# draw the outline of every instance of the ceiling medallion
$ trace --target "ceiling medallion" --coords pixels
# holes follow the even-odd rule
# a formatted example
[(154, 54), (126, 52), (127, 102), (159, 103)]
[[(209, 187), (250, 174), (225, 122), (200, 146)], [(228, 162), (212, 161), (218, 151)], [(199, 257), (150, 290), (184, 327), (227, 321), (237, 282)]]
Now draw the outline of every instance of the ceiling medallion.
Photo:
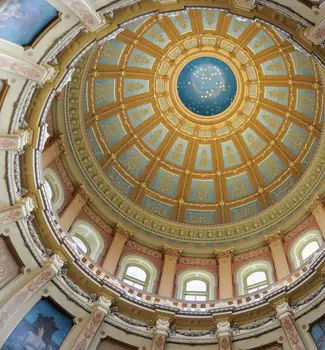
[(180, 73), (177, 80), (177, 87), (178, 95), (183, 104), (192, 112), (201, 116), (214, 116), (226, 110), (233, 103), (237, 90), (237, 84), (235, 76), (230, 67), (224, 62), (217, 58), (204, 56), (206, 57), (199, 57), (187, 63)]

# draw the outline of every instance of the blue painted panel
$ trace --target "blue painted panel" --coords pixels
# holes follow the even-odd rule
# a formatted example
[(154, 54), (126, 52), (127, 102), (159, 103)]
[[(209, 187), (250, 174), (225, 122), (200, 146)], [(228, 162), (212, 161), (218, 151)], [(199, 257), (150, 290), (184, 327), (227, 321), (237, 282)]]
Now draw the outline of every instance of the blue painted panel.
[(293, 123), (291, 123), (290, 127), (287, 131), (282, 141), (285, 146), (296, 156), (298, 156), (302, 148), (305, 144), (307, 140), (308, 136), (308, 132), (297, 125)]
[(168, 132), (168, 130), (164, 125), (160, 123), (147, 134), (142, 138), (143, 141), (151, 150), (156, 151), (165, 137)]
[(316, 101), (316, 92), (312, 90), (300, 89), (298, 89), (298, 94), (296, 108), (297, 111), (307, 116), (312, 119), (313, 119), (315, 115)]
[(201, 203), (212, 203), (215, 201), (214, 190), (214, 181), (212, 180), (201, 180), (193, 179), (192, 181), (189, 199), (190, 202)]
[(149, 92), (149, 82), (148, 80), (140, 79), (125, 79), (124, 82), (124, 95), (126, 98), (140, 94), (144, 93)]
[(165, 170), (161, 168), (160, 168), (155, 177), (152, 183), (151, 188), (157, 192), (172, 198), (175, 198), (178, 184), (179, 180), (179, 176), (176, 175)]
[(248, 128), (241, 134), (250, 152), (253, 156), (255, 156), (262, 151), (265, 147), (266, 146), (265, 143), (252, 129)]
[(287, 71), (285, 63), (282, 57), (277, 57), (265, 62), (262, 65), (261, 63), (262, 70), (264, 75), (286, 75), (287, 73)]
[(249, 42), (248, 47), (254, 52), (252, 53), (256, 54), (274, 45), (275, 44), (274, 42), (267, 33), (263, 30), (262, 30)]
[(195, 169), (198, 170), (211, 170), (213, 169), (212, 160), (211, 149), (210, 145), (199, 145), (196, 160), (195, 165)]
[(121, 120), (119, 115), (115, 115), (106, 120), (103, 120), (99, 122), (99, 126), (103, 136), (109, 148), (110, 148), (127, 134), (123, 127)]
[(323, 317), (312, 325), (311, 328), (311, 334), (316, 346), (317, 346), (317, 349), (321, 350), (325, 350), (325, 317)]
[(146, 104), (144, 105), (138, 106), (129, 110), (128, 111), (128, 115), (131, 125), (135, 128), (153, 115), (153, 112), (151, 104)]
[(311, 57), (300, 51), (296, 51), (290, 54), (294, 64), (295, 75), (301, 75), (314, 76), (315, 74), (314, 68), (313, 66)]
[(167, 35), (163, 29), (157, 24), (155, 24), (145, 33), (143, 37), (147, 40), (151, 42), (157, 46), (163, 49), (170, 41), (169, 37)]
[(237, 207), (232, 208), (230, 209), (231, 217), (232, 222), (237, 222), (235, 221), (243, 220), (247, 218), (257, 214), (260, 210), (260, 207), (258, 201), (254, 201), (247, 204)]
[(183, 164), (184, 159), (188, 143), (189, 142), (185, 140), (180, 138), (177, 138), (177, 139), (172, 147), (169, 152), (166, 158), (169, 162), (182, 166)]
[(202, 10), (201, 12), (203, 28), (205, 30), (215, 30), (218, 22), (219, 15), (219, 11), (210, 9), (206, 9), (208, 10)]
[(128, 197), (130, 196), (133, 186), (114, 168), (110, 168), (106, 175), (109, 179), (121, 193)]
[(177, 29), (181, 35), (185, 33), (189, 32), (192, 30), (191, 23), (189, 17), (187, 13), (180, 13), (175, 16), (170, 17), (174, 24)]
[(155, 60), (155, 58), (148, 54), (144, 52), (137, 49), (134, 49), (131, 54), (128, 61), (128, 65), (129, 67), (133, 67), (142, 68), (151, 69)]
[(311, 146), (307, 152), (301, 163), (304, 168), (306, 169), (310, 164), (313, 159), (314, 156), (317, 150), (318, 146), (318, 140), (315, 138), (312, 143)]
[(23, 46), (31, 45), (36, 38), (58, 15), (58, 11), (46, 1), (42, 0), (8, 0), (1, 6), (0, 15), (0, 38), (10, 41)]
[(258, 167), (263, 177), (266, 184), (268, 184), (272, 182), (278, 178), (286, 169), (286, 168), (282, 162), (275, 153), (271, 153), (268, 157), (258, 164)]
[(101, 80), (96, 80), (94, 86), (94, 93), (95, 107), (98, 108), (115, 101), (115, 79), (105, 79)]
[(94, 128), (88, 128), (87, 131), (88, 135), (88, 139), (94, 153), (96, 158), (98, 159), (102, 158), (103, 154), (103, 152), (101, 148), (100, 147), (94, 132), (93, 129)]
[(243, 33), (248, 26), (250, 22), (246, 20), (246, 21), (239, 19), (234, 18), (236, 17), (232, 17), (231, 21), (229, 26), (228, 33), (229, 34), (234, 37), (237, 38)]
[(228, 196), (229, 200), (235, 200), (246, 197), (254, 193), (254, 190), (247, 173), (242, 173), (242, 174), (227, 178), (226, 181), (227, 182)]
[(120, 162), (123, 167), (131, 174), (136, 178), (140, 176), (148, 162), (148, 159), (139, 151), (137, 147), (134, 146), (128, 150), (120, 159)]
[(262, 108), (259, 112), (257, 119), (262, 124), (273, 134), (276, 135), (281, 126), (283, 122), (283, 118), (275, 114), (263, 109)]
[(295, 180), (293, 176), (291, 176), (288, 178), (273, 190), (271, 191), (271, 195), (273, 200), (275, 203), (281, 199), (283, 197), (293, 188), (295, 184)]
[[(73, 320), (67, 313), (48, 298), (43, 298), (37, 302), (18, 324), (8, 338), (2, 348), (8, 350), (21, 349), (37, 349), (42, 350), (49, 349), (58, 350), (73, 326)], [(39, 335), (41, 331), (43, 334)]]
[(154, 214), (161, 216), (165, 218), (170, 218), (171, 216), (172, 211), (173, 207), (157, 200), (149, 196), (146, 196), (143, 201), (142, 206), (144, 208), (148, 210)]
[(126, 25), (124, 27), (130, 31), (133, 32), (137, 31), (142, 25), (143, 24), (147, 21), (149, 17), (147, 16), (145, 17), (144, 17), (134, 20), (130, 22)]
[(284, 32), (283, 31), (278, 29), (274, 27), (271, 29), (273, 29), (281, 40), (284, 41), (290, 36)]
[(265, 98), (277, 103), (287, 106), (288, 105), (288, 101), (289, 91), (288, 87), (265, 87), (264, 94), (264, 96)]
[(100, 58), (99, 59), (99, 64), (112, 65), (118, 65), (124, 48), (125, 48), (125, 43), (123, 43), (114, 39), (112, 39), (104, 44), (103, 47)]
[(212, 225), (216, 224), (216, 212), (214, 211), (191, 210), (189, 210), (188, 208), (186, 211), (186, 215), (185, 219), (186, 223), (192, 224), (205, 225)]
[(225, 168), (227, 168), (235, 166), (240, 164), (241, 162), (241, 160), (238, 152), (232, 141), (231, 140), (221, 144), (223, 157), (224, 164)]

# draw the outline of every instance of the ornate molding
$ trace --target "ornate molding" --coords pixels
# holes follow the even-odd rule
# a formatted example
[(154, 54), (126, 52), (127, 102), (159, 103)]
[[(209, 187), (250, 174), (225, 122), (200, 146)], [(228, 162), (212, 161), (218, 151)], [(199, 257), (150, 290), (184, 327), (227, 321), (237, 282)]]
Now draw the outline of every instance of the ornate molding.
[(164, 250), (163, 252), (164, 256), (169, 256), (176, 257), (177, 259), (179, 258), (182, 251), (183, 250), (179, 248), (175, 248), (167, 245), (164, 245)]

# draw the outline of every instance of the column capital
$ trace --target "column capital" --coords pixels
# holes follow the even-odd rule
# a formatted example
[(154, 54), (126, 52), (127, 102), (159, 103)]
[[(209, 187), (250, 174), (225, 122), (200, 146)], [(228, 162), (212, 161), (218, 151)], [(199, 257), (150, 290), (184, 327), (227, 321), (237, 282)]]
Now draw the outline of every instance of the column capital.
[(94, 305), (94, 308), (98, 309), (104, 313), (108, 314), (110, 310), (112, 304), (112, 300), (108, 299), (107, 298), (103, 296), (99, 296)]
[(277, 318), (282, 318), (292, 314), (292, 310), (287, 300), (284, 299), (275, 304), (276, 314), (277, 314)]
[(276, 242), (280, 241), (282, 242), (284, 233), (280, 230), (277, 230), (277, 231), (268, 236), (265, 236), (264, 239), (267, 244), (270, 245)]
[(164, 256), (169, 256), (176, 257), (178, 259), (180, 256), (182, 251), (183, 250), (179, 248), (175, 248), (164, 244), (163, 251)]
[(117, 235), (124, 238), (124, 239), (129, 240), (133, 235), (133, 233), (129, 231), (129, 230), (118, 224), (116, 224), (114, 231), (115, 235)]
[(89, 201), (90, 199), (91, 201), (91, 199), (90, 195), (86, 192), (83, 186), (84, 185), (79, 185), (77, 189), (76, 190), (75, 194), (77, 195), (77, 194), (81, 196), (81, 197), (84, 201), (85, 203)]
[(221, 250), (215, 249), (215, 254), (217, 259), (230, 258), (232, 259), (233, 257), (233, 248), (228, 248), (230, 249)]
[(171, 321), (167, 318), (159, 318), (156, 320), (156, 324), (154, 330), (157, 333), (159, 333), (167, 336), (169, 332), (170, 322)]
[(316, 195), (312, 201), (307, 208), (308, 211), (312, 212), (320, 207), (324, 206), (323, 205), (322, 200), (319, 195)]
[(53, 254), (50, 258), (49, 257), (48, 264), (50, 264), (53, 270), (57, 273), (61, 270), (65, 262), (63, 258), (58, 254)]
[(223, 319), (225, 320), (221, 320), (217, 321), (216, 325), (217, 331), (218, 336), (226, 335), (230, 335), (231, 333), (231, 324), (229, 319)]

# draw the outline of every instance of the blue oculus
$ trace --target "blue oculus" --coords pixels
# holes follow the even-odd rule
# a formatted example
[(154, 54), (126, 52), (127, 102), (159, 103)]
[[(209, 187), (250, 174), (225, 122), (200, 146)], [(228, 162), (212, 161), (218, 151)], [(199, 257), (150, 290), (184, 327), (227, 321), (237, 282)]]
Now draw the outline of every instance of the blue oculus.
[(210, 117), (222, 113), (231, 105), (235, 98), (237, 90), (237, 84), (235, 76), (232, 70), (225, 62), (213, 57), (199, 57), (186, 64), (179, 74), (177, 82), (177, 87), (178, 95), (184, 106), (192, 112), (201, 116)]

